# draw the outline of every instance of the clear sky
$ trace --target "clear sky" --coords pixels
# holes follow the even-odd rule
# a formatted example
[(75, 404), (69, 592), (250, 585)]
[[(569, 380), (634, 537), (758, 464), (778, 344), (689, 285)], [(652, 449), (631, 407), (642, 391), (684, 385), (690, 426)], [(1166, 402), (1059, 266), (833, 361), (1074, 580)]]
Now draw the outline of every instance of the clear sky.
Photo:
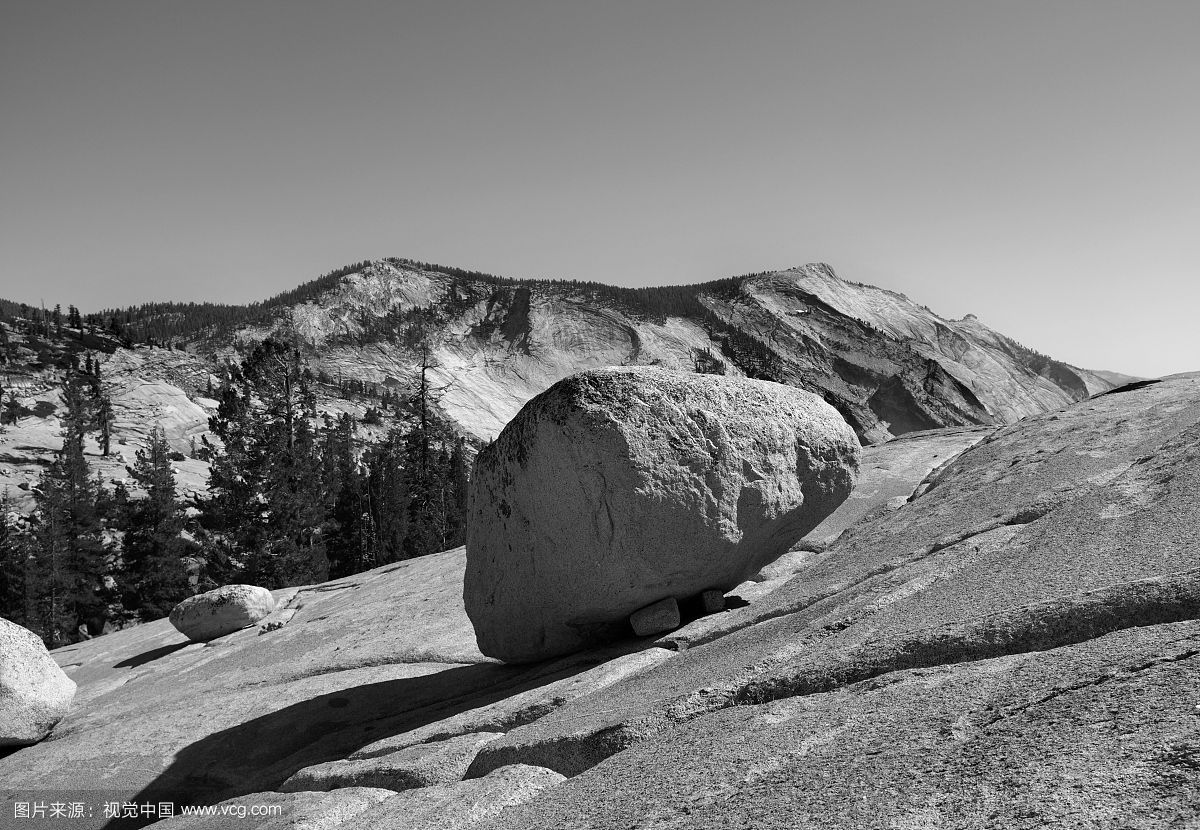
[(351, 261), (395, 255), (509, 275), (592, 279), (627, 285), (680, 283), (825, 260), (847, 278), (898, 290), (949, 318), (969, 313), (1027, 345), (1078, 365), (1149, 376), (1200, 367), (1200, 2), (833, 0), (822, 3), (688, 0), (287, 2), (0, 0), (0, 297), (97, 309), (158, 298), (242, 302), (266, 297)]

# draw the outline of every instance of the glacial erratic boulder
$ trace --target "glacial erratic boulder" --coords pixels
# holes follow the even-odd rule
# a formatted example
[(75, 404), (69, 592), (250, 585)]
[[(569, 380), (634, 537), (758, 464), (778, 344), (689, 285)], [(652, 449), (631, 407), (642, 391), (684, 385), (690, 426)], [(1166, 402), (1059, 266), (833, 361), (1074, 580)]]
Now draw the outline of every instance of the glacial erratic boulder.
[(464, 600), (482, 653), (509, 662), (531, 662), (584, 648), (626, 633), (629, 614), (666, 597), (683, 599), (708, 589), (728, 590), (780, 555), (839, 506), (853, 487), (859, 454), (859, 441), (839, 413), (817, 396), (782, 384), (639, 367), (593, 370), (571, 376), (530, 401), (476, 461), (470, 485)]
[(193, 641), (208, 641), (255, 624), (275, 610), (275, 601), (270, 591), (262, 587), (238, 584), (225, 586), (182, 600), (169, 615), (170, 623), (179, 631)]
[(0, 617), (0, 747), (30, 745), (42, 740), (65, 715), (75, 694), (76, 685), (53, 660), (40, 638), (32, 632)]

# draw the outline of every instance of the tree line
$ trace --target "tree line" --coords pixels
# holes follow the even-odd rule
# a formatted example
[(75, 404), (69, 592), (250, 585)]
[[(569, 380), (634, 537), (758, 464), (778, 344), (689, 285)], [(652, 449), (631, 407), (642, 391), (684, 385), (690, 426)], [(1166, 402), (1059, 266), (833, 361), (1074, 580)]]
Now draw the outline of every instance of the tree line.
[(98, 364), (88, 363), (62, 375), (62, 447), (32, 489), (34, 508), (27, 517), (16, 517), (6, 492), (0, 500), (0, 615), (35, 631), (53, 648), (124, 625), (162, 618), (184, 597), (224, 584), (244, 582), (275, 588), (341, 577), (384, 564), (455, 547), (463, 541), (469, 447), (439, 415), (429, 344), (419, 331), (409, 336), (418, 364), (410, 391), (388, 395), (374, 414), (388, 428), (383, 440), (368, 443), (358, 436), (358, 422), (347, 412), (334, 417), (317, 413), (313, 374), (298, 349), (275, 338), (258, 344), (227, 370), (214, 394), (220, 403), (208, 426), (217, 440), (192, 450), (212, 461), (208, 497), (185, 502), (178, 494), (172, 461), (183, 458), (157, 426), (127, 469), (137, 492), (121, 483), (108, 488), (95, 473), (84, 450), (89, 435), (107, 452), (106, 417), (111, 424), (111, 405), (102, 393)]

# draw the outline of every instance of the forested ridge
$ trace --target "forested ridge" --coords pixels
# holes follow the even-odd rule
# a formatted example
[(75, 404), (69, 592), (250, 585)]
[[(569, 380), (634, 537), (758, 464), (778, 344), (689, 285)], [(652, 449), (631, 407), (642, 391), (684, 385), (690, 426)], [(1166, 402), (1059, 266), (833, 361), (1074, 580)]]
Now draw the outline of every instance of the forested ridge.
[[(100, 361), (65, 351), (58, 377), (62, 447), (31, 489), (34, 510), (20, 517), (0, 495), (0, 615), (31, 629), (52, 648), (127, 625), (161, 618), (186, 596), (224, 584), (243, 582), (274, 588), (335, 578), (396, 561), (448, 549), (462, 543), (468, 462), (473, 449), (438, 415), (438, 389), (430, 382), (431, 352), (420, 316), (414, 317), (404, 335), (417, 364), (409, 391), (382, 394), (360, 422), (346, 412), (334, 417), (316, 411), (316, 377), (293, 345), (270, 338), (250, 348), (210, 391), (220, 403), (208, 426), (216, 439), (193, 446), (192, 455), (211, 464), (208, 497), (185, 501), (177, 494), (171, 462), (185, 457), (172, 450), (158, 427), (127, 469), (134, 487), (104, 484), (89, 463), (84, 444), (93, 439), (102, 454), (108, 454), (112, 407), (103, 390)], [(372, 423), (383, 436), (368, 442), (359, 435), (362, 423)], [(346, 381), (345, 395), (371, 394), (363, 384)]]
[[(281, 309), (311, 301), (337, 286), (344, 277), (371, 267), (371, 261), (365, 260), (342, 267), (260, 302), (239, 305), (205, 302), (153, 302), (83, 314), (73, 311), (87, 328), (108, 333), (121, 339), (125, 344), (179, 345), (205, 333), (220, 333), (247, 326), (266, 325), (273, 321)], [(400, 258), (387, 258), (387, 262), (395, 267), (421, 270), (454, 278), (459, 286), (473, 283), (498, 287), (520, 287), (581, 292), (595, 299), (608, 302), (635, 316), (660, 321), (669, 315), (700, 320), (707, 311), (699, 300), (701, 294), (728, 296), (736, 293), (744, 280), (757, 274), (750, 274), (693, 284), (645, 287), (616, 286), (599, 282), (564, 279), (512, 278), (476, 271)], [(52, 318), (55, 313), (30, 304), (0, 298), (0, 320)]]

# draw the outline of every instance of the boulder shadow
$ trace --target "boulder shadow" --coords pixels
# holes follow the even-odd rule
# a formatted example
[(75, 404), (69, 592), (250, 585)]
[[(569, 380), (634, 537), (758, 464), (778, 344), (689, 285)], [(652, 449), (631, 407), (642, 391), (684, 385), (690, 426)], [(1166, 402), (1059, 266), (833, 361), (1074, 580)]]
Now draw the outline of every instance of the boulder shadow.
[[(641, 650), (648, 644), (631, 642), (608, 649), (601, 657), (581, 654), (564, 661), (517, 666), (492, 663), (457, 666), (432, 674), (349, 687), (301, 701), (205, 737), (179, 751), (168, 768), (129, 800), (139, 804), (169, 802), (179, 805), (208, 805), (246, 794), (277, 790), (286, 779), (304, 767), (345, 758), (362, 747), (566, 678), (585, 671), (620, 654)], [(148, 825), (153, 818), (111, 818), (104, 826), (105, 830), (130, 830)]]
[(114, 664), (113, 668), (134, 668), (166, 656), (191, 644), (189, 639), (184, 641), (149, 650)]

